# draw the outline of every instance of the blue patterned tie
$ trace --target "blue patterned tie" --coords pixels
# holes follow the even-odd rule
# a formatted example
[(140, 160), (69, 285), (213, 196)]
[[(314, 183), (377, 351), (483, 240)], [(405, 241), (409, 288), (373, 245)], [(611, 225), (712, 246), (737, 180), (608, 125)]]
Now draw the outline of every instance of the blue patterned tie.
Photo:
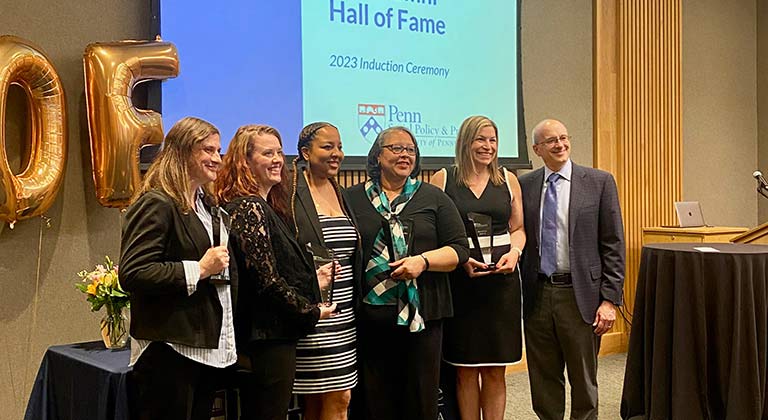
[(552, 173), (547, 179), (547, 186), (544, 199), (542, 212), (541, 229), (540, 262), (540, 266), (541, 270), (545, 275), (550, 276), (556, 271), (556, 251), (557, 229), (557, 195), (556, 184), (560, 177), (559, 173)]

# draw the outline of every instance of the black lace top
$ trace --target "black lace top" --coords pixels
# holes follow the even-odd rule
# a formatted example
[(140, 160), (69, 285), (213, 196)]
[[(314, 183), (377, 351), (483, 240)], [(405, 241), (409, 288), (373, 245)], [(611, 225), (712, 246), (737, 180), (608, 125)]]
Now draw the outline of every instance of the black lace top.
[[(236, 199), (225, 207), (231, 216), (231, 240), (237, 244), (234, 255), (239, 269), (240, 286), (235, 323), (237, 343), (242, 345), (254, 340), (269, 339), (296, 339), (310, 331), (319, 318), (319, 309), (309, 301), (302, 291), (315, 280), (314, 269), (304, 257), (289, 228), (261, 197), (250, 196)], [(281, 259), (278, 265), (276, 255)]]

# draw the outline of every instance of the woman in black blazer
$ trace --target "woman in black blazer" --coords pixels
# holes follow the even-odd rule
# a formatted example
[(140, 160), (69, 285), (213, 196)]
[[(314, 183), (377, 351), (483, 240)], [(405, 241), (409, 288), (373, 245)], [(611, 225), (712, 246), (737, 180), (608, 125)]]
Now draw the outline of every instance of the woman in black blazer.
[[(297, 147), (298, 155), (294, 162), (293, 185), (290, 204), (291, 218), (299, 245), (333, 252), (333, 263), (320, 267), (317, 273), (320, 282), (329, 283), (321, 294), (318, 286), (312, 302), (324, 302), (332, 299), (337, 305), (337, 315), (332, 319), (320, 321), (307, 337), (300, 339), (297, 351), (297, 372), (293, 392), (304, 395), (304, 419), (309, 420), (346, 420), (351, 397), (351, 390), (357, 383), (356, 331), (355, 310), (359, 276), (362, 264), (359, 236), (351, 218), (351, 213), (341, 196), (340, 189), (335, 179), (344, 157), (340, 135), (337, 128), (326, 122), (315, 122), (304, 127), (299, 135)], [(332, 284), (327, 278), (335, 270)]]
[(291, 396), (295, 370), (296, 340), (307, 334), (319, 320), (330, 317), (336, 306), (319, 305), (310, 298), (317, 287), (313, 264), (306, 259), (291, 230), (279, 216), (287, 213), (285, 186), (287, 179), (280, 136), (276, 129), (263, 125), (248, 125), (239, 128), (228, 148), (221, 175), (217, 181), (217, 195), (230, 214), (234, 253), (241, 279), (238, 307), (235, 318), (235, 332), (239, 351), (250, 364), (251, 373), (240, 387), (242, 419), (285, 419)]
[[(236, 362), (233, 317), (233, 310), (236, 301), (237, 279), (235, 267), (230, 265), (225, 224), (216, 222), (216, 200), (210, 192), (220, 166), (220, 140), (218, 130), (208, 122), (190, 117), (178, 121), (167, 134), (162, 150), (148, 171), (125, 217), (121, 241), (120, 280), (124, 289), (131, 293), (131, 338), (132, 390), (136, 419), (209, 419), (216, 380), (223, 368)], [(208, 278), (223, 271), (232, 279), (230, 283), (215, 284)], [(222, 244), (213, 244), (213, 236), (222, 237)], [(214, 226), (220, 228), (215, 236)]]

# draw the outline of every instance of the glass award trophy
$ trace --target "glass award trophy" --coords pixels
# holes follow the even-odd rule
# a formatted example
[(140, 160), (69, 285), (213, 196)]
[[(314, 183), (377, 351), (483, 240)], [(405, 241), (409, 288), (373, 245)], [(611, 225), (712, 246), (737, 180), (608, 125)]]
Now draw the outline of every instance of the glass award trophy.
[(414, 224), (413, 220), (402, 220), (401, 222), (403, 231), (403, 235), (406, 243), (406, 251), (405, 256), (412, 256), (414, 251), (413, 247), (414, 231)]
[(315, 245), (311, 243), (307, 243), (306, 247), (308, 252), (312, 255), (315, 271), (319, 270), (323, 266), (333, 262), (331, 269), (330, 280), (325, 287), (320, 287), (321, 302), (331, 305), (333, 298), (333, 287), (335, 280), (335, 276), (336, 270), (333, 250), (320, 245)]
[(396, 253), (393, 243), (391, 226), (389, 221), (382, 219), (382, 228), (385, 234), (385, 241), (389, 256), (389, 262), (391, 263), (411, 255), (413, 251), (414, 223), (412, 220), (400, 220), (406, 247), (405, 252), (401, 254)]
[[(221, 215), (221, 209), (217, 206), (211, 207), (213, 243), (212, 242), (213, 247), (217, 247), (221, 245), (221, 223), (224, 222), (227, 231), (229, 231), (229, 227), (223, 219)], [(215, 284), (230, 284), (230, 278), (226, 269), (220, 273), (212, 275), (209, 278), (210, 283)]]
[(476, 268), (475, 271), (486, 271), (495, 270), (496, 264), (492, 258), (493, 243), (492, 220), (492, 216), (480, 213), (470, 212), (466, 214), (468, 219), (466, 223), (467, 232), (471, 240), (474, 247), (474, 257), (480, 257), (479, 261), (481, 261), (488, 266), (487, 270)]

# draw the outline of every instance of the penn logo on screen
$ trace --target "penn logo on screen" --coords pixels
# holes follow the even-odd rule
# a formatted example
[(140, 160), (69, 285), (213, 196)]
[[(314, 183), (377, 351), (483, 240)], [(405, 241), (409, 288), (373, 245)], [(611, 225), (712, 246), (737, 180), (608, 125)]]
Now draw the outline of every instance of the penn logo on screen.
[(386, 106), (383, 104), (358, 104), (357, 108), (358, 118), (358, 124), (360, 127), (360, 132), (365, 140), (372, 142), (375, 137), (383, 130), (382, 124), (386, 117)]

